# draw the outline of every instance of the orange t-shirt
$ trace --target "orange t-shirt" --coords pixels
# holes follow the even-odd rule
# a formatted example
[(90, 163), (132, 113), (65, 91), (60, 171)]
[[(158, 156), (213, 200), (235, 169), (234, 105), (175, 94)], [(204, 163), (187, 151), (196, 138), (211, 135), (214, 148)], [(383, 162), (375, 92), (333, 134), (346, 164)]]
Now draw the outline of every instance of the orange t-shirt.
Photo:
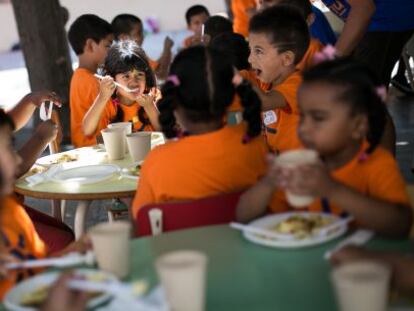
[[(18, 203), (14, 197), (10, 196), (1, 200), (0, 215), (0, 233), (3, 243), (4, 249), (2, 249), (20, 260), (24, 260), (42, 258), (46, 257), (47, 253), (47, 246), (40, 238), (36, 231), (33, 223), (23, 207)], [(10, 279), (0, 280), (0, 299), (2, 299), (5, 293), (16, 283), (34, 274), (34, 270), (28, 269), (29, 270), (15, 271), (10, 272)]]
[[(367, 143), (363, 143), (360, 152), (348, 163), (342, 167), (337, 169), (331, 173), (333, 178), (347, 186), (365, 195), (381, 200), (393, 203), (399, 203), (409, 205), (409, 198), (406, 192), (406, 188), (404, 180), (400, 173), (397, 163), (392, 155), (382, 147), (377, 147), (367, 158), (363, 152), (367, 148)], [(322, 212), (320, 211), (331, 212), (339, 215), (343, 212), (336, 202), (330, 202), (321, 198), (317, 198), (307, 209), (311, 211)], [(277, 191), (271, 204), (271, 210), (275, 212), (285, 211), (291, 208), (287, 202), (283, 191)]]
[(152, 59), (148, 57), (147, 57), (149, 65), (154, 72), (158, 67), (159, 65), (159, 62)]
[(315, 53), (319, 52), (323, 49), (323, 45), (322, 44), (318, 39), (312, 38), (311, 38), (309, 47), (306, 53), (301, 61), (297, 66), (296, 68), (300, 71), (302, 72), (312, 67), (314, 63), (314, 57)]
[[(299, 113), (297, 101), (297, 91), (302, 81), (302, 77), (299, 71), (295, 71), (282, 83), (271, 88), (273, 90), (282, 94), (286, 101), (287, 105), (285, 108), (272, 110), (263, 112), (263, 121), (265, 129), (265, 133), (268, 144), (271, 150), (275, 152), (281, 152), (302, 147), (302, 145), (297, 134), (297, 129), (299, 121)], [(263, 91), (270, 91), (268, 84), (260, 83), (259, 86)]]
[(79, 68), (74, 71), (71, 81), (70, 88), (70, 109), (71, 113), (70, 117), (71, 129), (71, 137), (72, 143), (76, 148), (86, 146), (96, 145), (96, 136), (84, 136), (82, 128), (82, 123), (84, 116), (92, 105), (99, 92), (99, 82), (89, 70), (83, 68)]
[(250, 17), (248, 13), (249, 9), (255, 9), (257, 4), (256, 5), (256, 0), (232, 0), (231, 3), (231, 7), (234, 19), (233, 20), (233, 28), (235, 33), (238, 33), (246, 37), (248, 36), (248, 30)]
[(133, 217), (136, 218), (139, 208), (150, 203), (197, 199), (223, 193), (229, 193), (245, 189), (254, 184), (265, 173), (266, 167), (265, 159), (266, 149), (265, 143), (260, 135), (246, 144), (241, 143), (246, 131), (246, 124), (243, 122), (231, 127), (224, 127), (216, 131), (204, 134), (184, 137), (180, 139), (171, 141), (152, 150), (144, 162), (136, 194), (133, 203)]

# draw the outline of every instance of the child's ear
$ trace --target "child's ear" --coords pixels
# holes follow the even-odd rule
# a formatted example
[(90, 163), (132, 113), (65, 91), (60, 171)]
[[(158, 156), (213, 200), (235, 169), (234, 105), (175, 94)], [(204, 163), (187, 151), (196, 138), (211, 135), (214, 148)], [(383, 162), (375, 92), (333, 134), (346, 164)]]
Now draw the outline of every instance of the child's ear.
[(307, 25), (310, 27), (314, 22), (316, 18), (315, 14), (313, 13), (311, 13), (311, 15), (310, 13), (306, 19)]
[(93, 52), (94, 48), (95, 43), (96, 44), (94, 40), (90, 38), (88, 38), (85, 43), (85, 48), (84, 50), (89, 52)]
[(291, 51), (285, 51), (287, 52), (283, 52), (282, 64), (286, 67), (293, 65), (295, 60), (295, 54)]
[(353, 120), (353, 124), (352, 137), (353, 138), (357, 140), (366, 138), (368, 133), (369, 128), (369, 124), (368, 117), (365, 115), (360, 114), (356, 116), (355, 116)]

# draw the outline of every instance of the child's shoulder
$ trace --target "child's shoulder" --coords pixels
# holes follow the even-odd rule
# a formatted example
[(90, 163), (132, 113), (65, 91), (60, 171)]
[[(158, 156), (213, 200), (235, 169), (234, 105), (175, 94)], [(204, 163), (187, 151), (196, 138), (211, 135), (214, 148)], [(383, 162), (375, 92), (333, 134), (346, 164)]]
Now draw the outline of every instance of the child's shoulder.
[(375, 169), (375, 170), (398, 166), (396, 161), (393, 155), (387, 150), (381, 146), (377, 146), (374, 151), (370, 154), (365, 155), (362, 157), (366, 157), (365, 161), (362, 161), (363, 165), (369, 169)]

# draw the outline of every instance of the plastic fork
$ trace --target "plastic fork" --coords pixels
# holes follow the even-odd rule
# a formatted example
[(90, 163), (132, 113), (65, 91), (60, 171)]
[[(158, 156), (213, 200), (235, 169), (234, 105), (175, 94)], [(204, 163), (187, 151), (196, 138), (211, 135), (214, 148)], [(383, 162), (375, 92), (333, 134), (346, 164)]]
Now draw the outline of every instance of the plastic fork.
[(148, 287), (147, 282), (143, 281), (137, 281), (127, 284), (114, 280), (113, 281), (101, 282), (79, 279), (73, 279), (69, 280), (67, 284), (69, 288), (76, 290), (88, 292), (103, 292), (118, 296), (123, 296), (138, 297), (143, 295), (146, 291)]
[(248, 232), (250, 233), (262, 235), (269, 238), (281, 240), (286, 241), (290, 241), (295, 240), (295, 236), (293, 235), (287, 235), (279, 234), (275, 232), (261, 228), (255, 227), (250, 225), (246, 225), (234, 222), (231, 222), (230, 225), (231, 228), (243, 231), (244, 232)]
[[(126, 92), (130, 92), (131, 93), (135, 92), (139, 90), (139, 88), (134, 89), (130, 89), (127, 87), (119, 83), (114, 81), (114, 84), (118, 87), (126, 91)], [(98, 74), (94, 74), (94, 76), (100, 80), (102, 80), (104, 77)]]

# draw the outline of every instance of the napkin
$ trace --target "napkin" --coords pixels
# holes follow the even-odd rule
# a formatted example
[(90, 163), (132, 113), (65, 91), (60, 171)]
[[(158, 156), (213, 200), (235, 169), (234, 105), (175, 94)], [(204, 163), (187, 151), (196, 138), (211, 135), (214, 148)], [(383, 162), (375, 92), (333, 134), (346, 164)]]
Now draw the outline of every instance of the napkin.
[(63, 169), (63, 167), (60, 163), (56, 165), (52, 165), (49, 169), (44, 172), (41, 172), (25, 178), (28, 183), (28, 186), (31, 187), (44, 182), (50, 181), (52, 176)]

